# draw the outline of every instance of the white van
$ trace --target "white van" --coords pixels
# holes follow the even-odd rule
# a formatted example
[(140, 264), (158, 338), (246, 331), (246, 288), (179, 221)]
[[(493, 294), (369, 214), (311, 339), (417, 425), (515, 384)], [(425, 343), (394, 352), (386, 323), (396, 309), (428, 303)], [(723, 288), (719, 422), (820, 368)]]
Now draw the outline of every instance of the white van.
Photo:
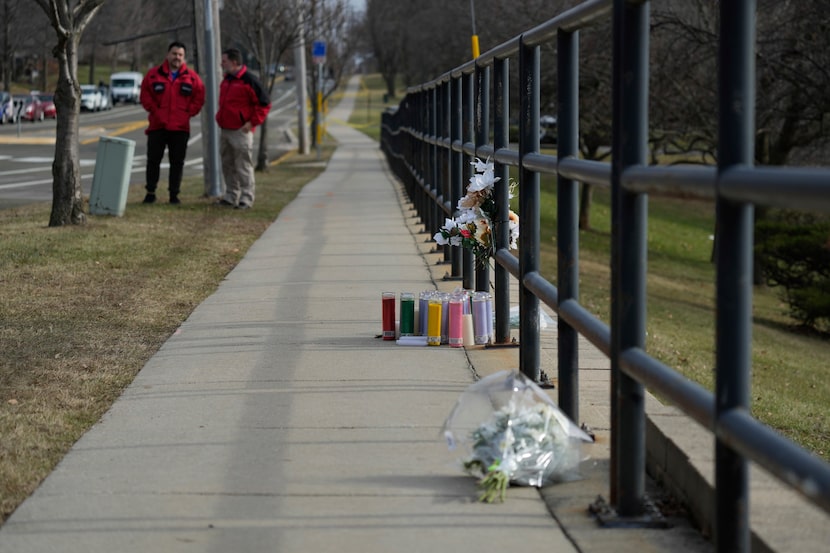
[(119, 72), (111, 74), (110, 81), (110, 89), (113, 103), (126, 102), (137, 103), (139, 99), (141, 83), (143, 78), (142, 74), (138, 72)]

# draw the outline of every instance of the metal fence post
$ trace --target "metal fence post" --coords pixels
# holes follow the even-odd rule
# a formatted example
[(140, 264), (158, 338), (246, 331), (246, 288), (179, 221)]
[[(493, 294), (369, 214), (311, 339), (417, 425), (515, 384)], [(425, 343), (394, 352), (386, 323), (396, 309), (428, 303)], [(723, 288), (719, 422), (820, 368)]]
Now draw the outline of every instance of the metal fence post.
[[(569, 157), (579, 157), (579, 84), (578, 79), (579, 33), (559, 30), (557, 38), (558, 60), (557, 156), (559, 160)], [(560, 176), (557, 180), (557, 257), (558, 299), (560, 303), (570, 299), (579, 300), (579, 183)], [(557, 320), (558, 334), (557, 352), (558, 364), (558, 391), (559, 407), (574, 421), (579, 422), (579, 379), (578, 332), (560, 316)]]
[[(482, 67), (476, 66), (474, 73), (473, 93), (474, 97), (473, 108), (473, 134), (477, 156), (478, 148), (487, 145), (489, 141), (489, 116), (490, 112), (489, 67)], [(476, 259), (475, 276), (475, 283), (476, 291), (490, 292), (490, 267), (489, 260), (483, 263)]]
[[(750, 405), (752, 322), (752, 287), (746, 284), (752, 282), (753, 206), (748, 203), (736, 203), (722, 199), (718, 189), (717, 212), (717, 262), (716, 291), (718, 308), (716, 316), (716, 417), (735, 409), (749, 411)], [(720, 4), (719, 88), (719, 140), (718, 171), (720, 175), (735, 165), (752, 166), (754, 157), (755, 67), (754, 63), (755, 25), (755, 0), (737, 0)], [(715, 537), (717, 550), (742, 553), (750, 551), (749, 498), (749, 468), (746, 458), (717, 439), (715, 448), (716, 466), (716, 520)]]
[(647, 195), (625, 191), (621, 185), (621, 174), (627, 167), (644, 164), (647, 158), (648, 120), (648, 72), (649, 2), (636, 4), (619, 0), (615, 4), (615, 75), (614, 100), (616, 104), (614, 114), (615, 127), (612, 179), (612, 251), (616, 250), (612, 265), (612, 310), (616, 315), (616, 323), (612, 325), (612, 371), (616, 377), (612, 392), (616, 397), (616, 410), (611, 418), (617, 420), (616, 458), (616, 508), (621, 517), (639, 516), (643, 511), (645, 498), (645, 390), (642, 384), (620, 370), (620, 355), (629, 348), (645, 348), (645, 302)]
[(539, 152), (540, 47), (526, 45), (520, 40), (519, 53), (519, 72), (520, 88), (523, 92), (520, 97), (519, 142), (519, 172), (520, 238), (522, 242), (519, 257), (520, 284), (519, 289), (520, 324), (520, 372), (535, 382), (540, 382), (540, 331), (539, 318), (540, 310), (538, 297), (526, 287), (525, 279), (530, 275), (538, 273), (540, 249), (540, 180), (538, 172), (524, 168), (524, 155)]
[[(509, 116), (510, 112), (509, 95), (509, 59), (495, 59), (493, 73), (494, 87), (494, 151), (509, 147)], [(507, 344), (510, 340), (509, 318), (510, 314), (510, 274), (506, 269), (496, 262), (494, 270), (495, 340), (496, 344)], [(500, 179), (495, 185), (495, 196), (498, 203), (498, 220), (494, 230), (496, 250), (509, 247), (509, 166), (494, 161), (495, 176)]]
[[(461, 137), (462, 147), (467, 145), (468, 139), (471, 144), (474, 144), (474, 75), (470, 74), (466, 74), (461, 77), (463, 98), (462, 105), (462, 133)], [(470, 250), (464, 248), (462, 253), (463, 275), (463, 287), (471, 291), (475, 285), (475, 260), (473, 255)], [(469, 177), (471, 173), (469, 161), (462, 156), (463, 163), (462, 164), (462, 192), (460, 197), (464, 195)]]

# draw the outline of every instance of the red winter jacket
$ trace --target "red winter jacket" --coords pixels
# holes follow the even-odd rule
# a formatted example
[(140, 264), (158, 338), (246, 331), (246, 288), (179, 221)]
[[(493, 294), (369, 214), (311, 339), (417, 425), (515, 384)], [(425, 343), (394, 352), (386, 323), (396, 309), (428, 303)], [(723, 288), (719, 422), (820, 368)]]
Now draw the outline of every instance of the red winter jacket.
[(219, 105), (216, 120), (220, 128), (234, 130), (241, 128), (246, 122), (250, 122), (253, 128), (262, 124), (270, 110), (270, 98), (259, 81), (247, 71), (247, 67), (243, 65), (236, 74), (226, 74), (220, 86)]
[(183, 64), (176, 79), (172, 80), (168, 63), (166, 59), (162, 64), (149, 70), (142, 81), (140, 97), (141, 104), (148, 113), (149, 126), (145, 132), (161, 129), (190, 132), (190, 119), (199, 113), (205, 102), (205, 89), (202, 81), (198, 75)]

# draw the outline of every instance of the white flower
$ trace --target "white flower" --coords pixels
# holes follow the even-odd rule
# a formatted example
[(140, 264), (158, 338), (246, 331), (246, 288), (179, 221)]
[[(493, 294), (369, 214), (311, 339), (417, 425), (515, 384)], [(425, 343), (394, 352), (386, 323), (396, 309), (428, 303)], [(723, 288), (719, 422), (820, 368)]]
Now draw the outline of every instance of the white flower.
[(474, 167), (476, 172), (482, 173), (488, 170), (493, 170), (494, 164), (490, 162), (489, 157), (486, 161), (482, 161), (480, 158), (476, 157), (474, 161), (469, 163)]
[(446, 245), (450, 242), (449, 241), (448, 239), (444, 237), (443, 233), (439, 231), (433, 237), (434, 240), (437, 244), (442, 245)]
[(467, 187), (468, 192), (478, 192), (492, 189), (494, 183), (499, 181), (501, 179), (494, 176), (494, 170), (491, 168), (481, 173), (477, 173), (470, 177), (468, 188)]
[(463, 209), (458, 215), (455, 220), (458, 226), (462, 226), (476, 221), (480, 217), (479, 210), (475, 209)]

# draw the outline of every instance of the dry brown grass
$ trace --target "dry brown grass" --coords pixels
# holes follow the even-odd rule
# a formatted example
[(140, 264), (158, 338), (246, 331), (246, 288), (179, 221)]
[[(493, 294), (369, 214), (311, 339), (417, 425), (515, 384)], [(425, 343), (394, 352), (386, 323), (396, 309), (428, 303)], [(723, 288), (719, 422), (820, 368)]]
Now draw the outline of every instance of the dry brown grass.
[[(257, 174), (257, 202), (253, 209), (244, 212), (212, 205), (212, 200), (200, 197), (203, 189), (201, 178), (183, 182), (183, 205), (141, 205), (144, 192), (140, 184), (131, 187), (124, 217), (94, 216), (82, 227), (47, 228), (50, 204), (40, 204), (0, 211), (0, 446), (0, 521), (5, 521), (17, 506), (28, 497), (74, 443), (104, 413), (141, 368), (200, 302), (213, 292), (224, 277), (300, 189), (322, 171), (313, 152), (310, 156), (292, 155), (266, 173)], [(328, 159), (334, 147), (323, 147), (321, 157)]]

